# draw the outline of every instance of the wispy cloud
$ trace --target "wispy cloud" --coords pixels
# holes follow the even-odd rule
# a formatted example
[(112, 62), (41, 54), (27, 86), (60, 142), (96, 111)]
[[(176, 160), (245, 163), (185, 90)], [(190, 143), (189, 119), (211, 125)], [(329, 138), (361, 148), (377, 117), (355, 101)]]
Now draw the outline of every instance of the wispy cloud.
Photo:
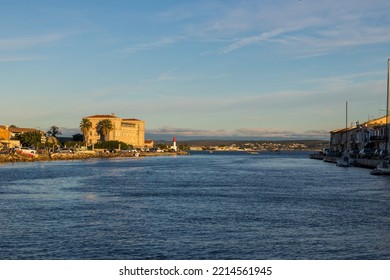
[(308, 32), (308, 33), (301, 32), (304, 27), (293, 29), (286, 29), (280, 28), (264, 32), (258, 35), (251, 36), (242, 38), (237, 40), (233, 43), (223, 48), (218, 52), (221, 54), (226, 54), (244, 47), (265, 42), (282, 46), (286, 46), (287, 52), (305, 53), (305, 56), (313, 56), (326, 54), (332, 51), (338, 50), (343, 48), (390, 42), (390, 26), (388, 27), (359, 27), (356, 31), (353, 27), (349, 28), (344, 27), (334, 30), (330, 30), (331, 27), (324, 28), (312, 33)]
[(36, 46), (54, 42), (62, 39), (67, 35), (63, 34), (49, 34), (47, 35), (43, 35), (32, 37), (15, 38), (11, 39), (0, 39), (0, 49), (3, 50), (9, 50), (22, 49)]
[(152, 129), (148, 129), (147, 132), (150, 135), (161, 136), (165, 136), (174, 135), (180, 137), (185, 137), (190, 139), (203, 138), (234, 138), (238, 139), (242, 138), (249, 139), (247, 138), (258, 139), (266, 138), (289, 139), (293, 138), (296, 139), (327, 139), (329, 136), (329, 132), (324, 130), (313, 130), (298, 132), (274, 129), (262, 128), (243, 128), (231, 130), (226, 130), (222, 129), (216, 130), (206, 130), (198, 129), (184, 128), (162, 127), (164, 128)]
[(158, 76), (157, 80), (160, 81), (170, 81), (174, 80), (187, 81), (196, 81), (215, 80), (224, 79), (229, 77), (232, 75), (222, 74), (211, 74), (213, 75), (203, 73), (191, 74), (185, 74), (183, 68), (186, 68), (184, 67), (177, 67), (170, 69), (163, 72), (159, 75)]
[(0, 62), (7, 62), (28, 61), (32, 61), (47, 60), (48, 58), (49, 57), (41, 56), (0, 56)]
[(265, 32), (261, 34), (240, 39), (236, 42), (220, 50), (221, 55), (222, 54), (226, 54), (243, 47), (253, 44), (262, 42), (279, 35), (285, 33), (286, 31), (282, 29), (277, 29), (267, 32)]
[(181, 40), (181, 37), (175, 37), (177, 36), (168, 37), (168, 36), (151, 42), (131, 45), (123, 49), (122, 52), (127, 53), (134, 53), (140, 51), (151, 50), (166, 47), (175, 43)]
[(256, 128), (243, 128), (241, 129), (237, 129), (232, 132), (237, 136), (250, 137), (262, 138), (260, 137), (269, 138), (286, 138), (315, 139), (321, 138), (321, 139), (329, 137), (329, 132), (325, 130), (310, 130), (301, 132), (297, 132), (285, 130), (272, 129)]
[(160, 81), (164, 81), (175, 80), (178, 78), (174, 74), (177, 69), (178, 68), (173, 68), (175, 69), (171, 69), (167, 71), (165, 71), (159, 75), (157, 79)]
[(213, 131), (209, 130), (194, 129), (190, 128), (181, 128), (165, 127), (161, 127), (163, 128), (152, 129), (148, 129), (147, 132), (149, 133), (161, 135), (166, 134), (178, 135), (183, 136), (225, 136), (230, 134), (224, 130), (217, 130)]
[[(205, 7), (205, 3), (197, 5), (203, 7), (203, 12), (195, 7), (188, 8), (187, 4), (167, 14), (179, 21), (183, 20), (181, 27), (186, 40), (203, 40), (221, 44), (228, 43), (217, 51), (218, 54), (228, 54), (245, 47), (266, 42), (284, 48), (283, 51), (289, 52), (293, 50), (302, 57), (323, 55), (347, 47), (390, 42), (390, 25), (381, 19), (381, 25), (378, 25), (378, 18), (386, 18), (388, 9), (383, 7), (390, 8), (390, 4), (380, 0), (371, 2), (363, 1), (347, 1), (343, 2), (330, 0), (325, 2), (309, 1), (293, 1), (276, 3), (258, 2), (233, 2), (216, 8), (215, 3)], [(198, 20), (187, 24), (185, 20), (189, 17)]]
[(325, 55), (332, 52), (349, 48), (375, 44), (390, 43), (390, 26), (386, 28), (368, 27), (361, 27), (356, 30), (352, 29), (336, 30), (328, 30), (318, 31), (312, 34), (299, 34), (287, 35), (282, 38), (276, 38), (273, 42), (286, 47), (286, 52), (294, 54), (298, 58), (305, 58)]

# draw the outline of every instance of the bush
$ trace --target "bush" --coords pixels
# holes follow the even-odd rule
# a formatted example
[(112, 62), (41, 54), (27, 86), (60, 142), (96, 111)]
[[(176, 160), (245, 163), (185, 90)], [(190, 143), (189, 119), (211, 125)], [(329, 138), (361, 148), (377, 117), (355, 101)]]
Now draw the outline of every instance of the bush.
[(133, 148), (132, 145), (129, 145), (123, 142), (119, 141), (107, 141), (93, 145), (97, 149), (105, 149), (109, 150), (114, 149), (119, 149), (119, 145), (120, 145), (120, 149), (125, 150), (131, 149)]
[(16, 137), (16, 140), (19, 140), (23, 147), (24, 146), (35, 146), (41, 143), (41, 133), (38, 131), (29, 131), (31, 132), (26, 132), (21, 134)]

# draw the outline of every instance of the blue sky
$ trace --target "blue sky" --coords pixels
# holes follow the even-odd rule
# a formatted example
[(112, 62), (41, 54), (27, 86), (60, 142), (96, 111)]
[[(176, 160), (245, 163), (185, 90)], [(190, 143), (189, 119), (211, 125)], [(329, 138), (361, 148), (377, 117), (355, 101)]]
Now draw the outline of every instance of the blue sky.
[(357, 0), (300, 0), (293, 1), (270, 0), (144, 1), (38, 1), (0, 0), (0, 85), (1, 99), (0, 124), (35, 127), (45, 130), (53, 125), (63, 128), (77, 128), (82, 118), (89, 115), (114, 113), (122, 118), (137, 118), (145, 120), (148, 133), (182, 136), (228, 136), (256, 138), (273, 137), (328, 138), (328, 131), (345, 126), (345, 101), (349, 103), (349, 122), (365, 121), (385, 114), (386, 98), (387, 60), (390, 56), (390, 0), (361, 1)]

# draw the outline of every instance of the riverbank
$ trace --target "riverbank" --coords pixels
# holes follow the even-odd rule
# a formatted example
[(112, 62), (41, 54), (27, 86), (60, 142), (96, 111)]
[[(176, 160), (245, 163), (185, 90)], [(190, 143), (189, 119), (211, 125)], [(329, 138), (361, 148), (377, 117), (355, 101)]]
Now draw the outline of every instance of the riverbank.
[(86, 152), (66, 153), (57, 153), (49, 154), (45, 153), (43, 154), (39, 154), (35, 158), (27, 155), (16, 154), (0, 154), (0, 163), (25, 162), (43, 161), (62, 160), (79, 160), (97, 158), (110, 158), (133, 157), (138, 157), (161, 156), (169, 156), (188, 155), (188, 153), (180, 151), (178, 152), (166, 152), (162, 153), (156, 152), (129, 153), (125, 153), (117, 152), (113, 153), (103, 152), (97, 152), (90, 151)]
[[(353, 162), (353, 166), (358, 167), (371, 169), (375, 169), (381, 161), (383, 159), (377, 159), (357, 158), (353, 158), (352, 161)], [(332, 163), (337, 163), (341, 158), (342, 157), (330, 156), (325, 156), (322, 154), (312, 154), (309, 156), (311, 159), (322, 160), (325, 162)]]

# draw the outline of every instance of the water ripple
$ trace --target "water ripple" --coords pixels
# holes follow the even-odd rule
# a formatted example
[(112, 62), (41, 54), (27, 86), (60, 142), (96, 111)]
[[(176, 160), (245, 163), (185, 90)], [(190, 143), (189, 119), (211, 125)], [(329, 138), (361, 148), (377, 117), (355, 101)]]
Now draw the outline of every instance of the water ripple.
[(208, 154), (201, 153), (186, 157), (173, 157), (110, 159), (1, 165), (0, 170), (0, 259), (390, 259), (390, 178), (369, 176), (369, 170), (353, 168), (338, 168), (334, 165), (308, 159), (305, 153), (291, 153), (251, 155), (235, 153)]

